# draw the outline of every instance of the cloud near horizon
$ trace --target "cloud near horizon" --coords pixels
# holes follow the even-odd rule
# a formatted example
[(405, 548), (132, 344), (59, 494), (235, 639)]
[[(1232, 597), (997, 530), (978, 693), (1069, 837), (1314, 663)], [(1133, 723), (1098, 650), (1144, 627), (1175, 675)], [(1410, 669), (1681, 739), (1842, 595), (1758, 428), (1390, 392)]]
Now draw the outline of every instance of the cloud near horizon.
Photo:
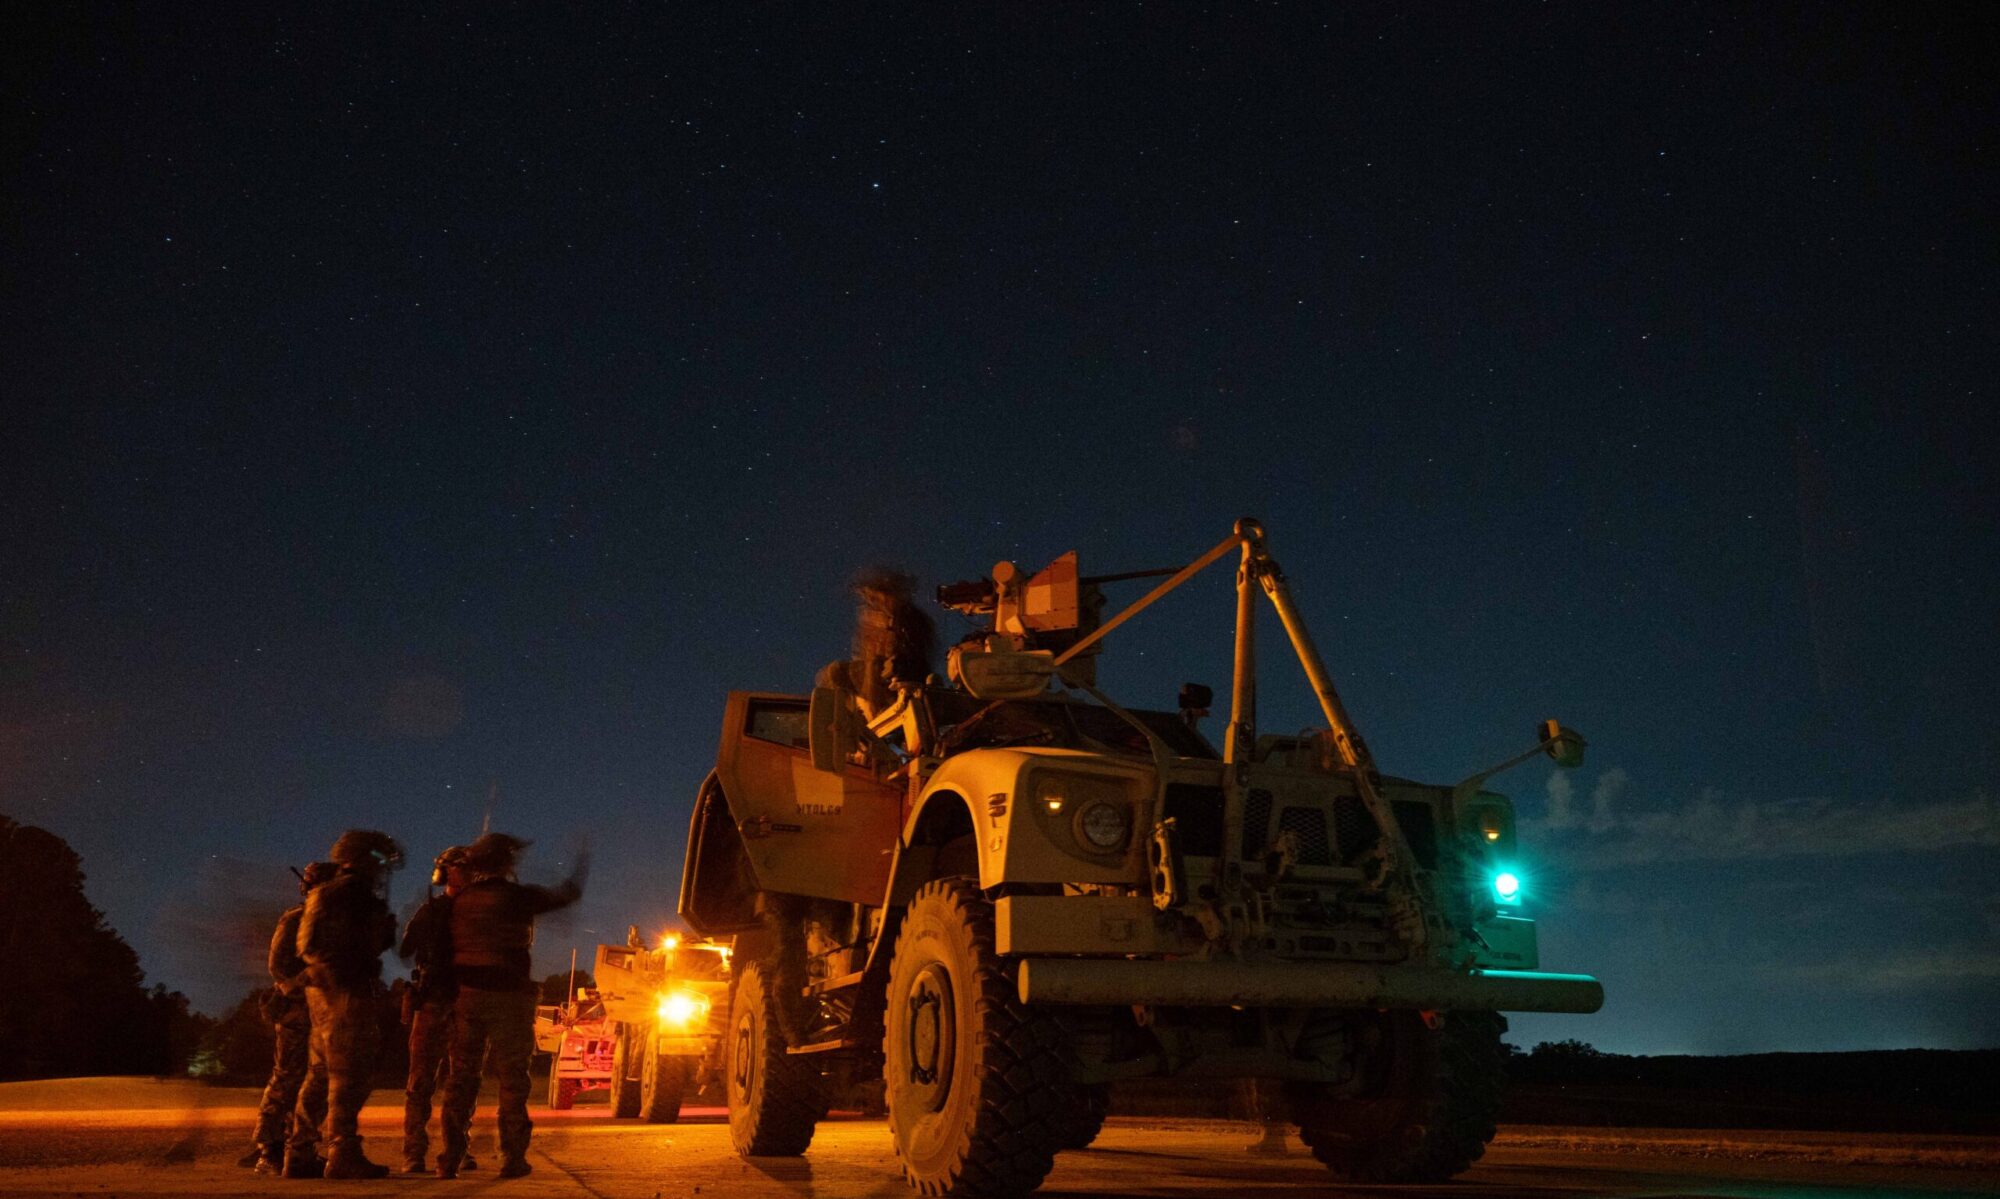
[(1804, 856), (1843, 857), (1869, 853), (1934, 851), (1967, 846), (2000, 847), (2000, 801), (1982, 789), (1964, 798), (1898, 806), (1857, 804), (1824, 797), (1731, 801), (1718, 788), (1705, 787), (1695, 799), (1674, 808), (1623, 813), (1616, 809), (1630, 782), (1627, 772), (1614, 766), (1598, 777), (1587, 812), (1580, 811), (1573, 783), (1567, 773), (1550, 775), (1546, 816), (1521, 820), (1522, 833), (1537, 838), (1574, 868), (1601, 868), (1659, 862), (1786, 858)]
[(1775, 965), (1766, 972), (1777, 981), (1873, 992), (1934, 989), (1941, 985), (1965, 985), (2000, 980), (2000, 952), (1979, 948), (1946, 948), (1928, 951), (1911, 951), (1881, 960), (1857, 957), (1834, 961), (1818, 961), (1801, 965)]

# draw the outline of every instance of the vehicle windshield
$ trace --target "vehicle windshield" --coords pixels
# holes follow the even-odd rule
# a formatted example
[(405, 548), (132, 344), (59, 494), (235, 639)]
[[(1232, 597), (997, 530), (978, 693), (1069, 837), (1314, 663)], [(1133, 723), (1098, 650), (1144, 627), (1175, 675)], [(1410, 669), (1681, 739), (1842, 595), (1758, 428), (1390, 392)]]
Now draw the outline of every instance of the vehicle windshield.
[[(1022, 746), (1044, 746), (1150, 757), (1151, 750), (1145, 738), (1119, 715), (1105, 707), (1054, 696), (1044, 699), (1002, 701), (987, 712), (988, 703), (958, 691), (935, 690), (929, 693), (932, 718), (943, 741), (957, 750)], [(1149, 710), (1127, 709), (1177, 756), (1215, 760), (1219, 753), (1177, 714)]]

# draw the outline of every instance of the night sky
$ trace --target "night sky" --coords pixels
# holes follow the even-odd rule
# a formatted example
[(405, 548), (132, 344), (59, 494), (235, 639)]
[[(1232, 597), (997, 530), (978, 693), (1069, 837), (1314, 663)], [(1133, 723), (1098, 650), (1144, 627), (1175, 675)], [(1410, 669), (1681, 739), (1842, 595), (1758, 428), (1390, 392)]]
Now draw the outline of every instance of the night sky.
[[(220, 1012), (254, 981), (232, 938), (291, 895), (288, 875), (351, 824), (392, 830), (412, 852), (392, 901), (417, 898), (431, 854), (476, 832), (495, 784), (494, 826), (536, 839), (522, 875), (552, 882), (585, 836), (597, 858), (582, 908), (543, 929), (538, 966), (672, 917), (687, 819), (732, 687), (800, 691), (849, 641), (848, 576), (867, 563), (899, 564), (930, 585), (1079, 550), (1086, 574), (1178, 565), (1259, 515), (1361, 729), (1388, 772), (1448, 783), (1526, 746), (1536, 721), (1557, 715), (1592, 741), (1580, 772), (1534, 763), (1499, 781), (1520, 807), (1545, 968), (1599, 973), (1610, 997), (1597, 1017), (1516, 1017), (1517, 1041), (1580, 1037), (1612, 1052), (1704, 1052), (2000, 1045), (2000, 540), (1994, 479), (1997, 251), (1993, 10), (1983, 6), (1279, 6), (794, 7), (42, 5), (7, 15), (0, 293), (0, 811), (63, 835), (83, 854), (90, 894), (159, 980)], [(1232, 614), (1225, 568), (1112, 637), (1103, 678), (1128, 703), (1168, 708), (1183, 680), (1227, 688)], [(1320, 719), (1267, 614), (1262, 726), (1280, 732)]]

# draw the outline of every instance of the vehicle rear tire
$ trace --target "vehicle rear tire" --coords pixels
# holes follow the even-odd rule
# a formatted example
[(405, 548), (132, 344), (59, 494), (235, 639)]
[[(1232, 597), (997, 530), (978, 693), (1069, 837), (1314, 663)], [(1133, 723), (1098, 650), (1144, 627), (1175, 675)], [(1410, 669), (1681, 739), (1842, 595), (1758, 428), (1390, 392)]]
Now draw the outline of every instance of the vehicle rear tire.
[(1078, 1086), (1071, 1115), (1062, 1128), (1061, 1150), (1081, 1150), (1089, 1147), (1100, 1134), (1109, 1112), (1110, 1084), (1099, 1083)]
[(778, 997), (773, 993), (764, 964), (754, 962), (741, 966), (732, 992), (725, 1073), (732, 1140), (739, 1154), (747, 1156), (796, 1156), (803, 1153), (811, 1142), (818, 1119), (826, 1110), (825, 1088), (816, 1063), (808, 1057), (787, 1055), (777, 1007)]
[(639, 1059), (643, 1056), (633, 1044), (634, 1037), (643, 1036), (649, 1045), (652, 1039), (649, 1031), (643, 1032), (627, 1025), (620, 1025), (615, 1043), (612, 1064), (611, 1097), (612, 1115), (620, 1119), (638, 1115), (641, 1101), (641, 1080), (638, 1076)]
[(884, 1049), (888, 1122), (907, 1181), (922, 1195), (991, 1199), (1023, 1195), (1043, 1182), (1062, 1143), (1062, 1127), (1077, 1103), (1066, 1042), (1055, 1020), (1020, 1003), (1013, 968), (995, 953), (992, 908), (972, 879), (956, 877), (928, 883), (915, 894), (901, 923), (887, 994)]
[(1440, 1183), (1464, 1171), (1481, 1156), (1494, 1135), (1504, 1084), (1504, 1058), (1500, 1040), (1507, 1022), (1495, 1012), (1448, 1012), (1441, 1029), (1429, 1028), (1418, 1012), (1392, 1011), (1375, 1015), (1357, 1039), (1363, 1081), (1359, 1093), (1339, 1094), (1315, 1084), (1290, 1084), (1286, 1093), (1303, 1142), (1339, 1180), (1356, 1184)]
[(642, 1058), (637, 1114), (648, 1123), (673, 1123), (678, 1121), (693, 1063), (691, 1059), (658, 1053), (650, 1036)]

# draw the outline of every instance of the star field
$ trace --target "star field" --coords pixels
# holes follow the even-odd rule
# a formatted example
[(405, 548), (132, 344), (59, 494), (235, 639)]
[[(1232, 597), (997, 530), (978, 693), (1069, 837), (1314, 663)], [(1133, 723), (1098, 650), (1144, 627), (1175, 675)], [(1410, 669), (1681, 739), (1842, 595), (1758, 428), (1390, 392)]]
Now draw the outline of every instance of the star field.
[[(9, 14), (0, 330), (0, 810), (71, 840), (99, 904), (150, 973), (216, 1011), (249, 982), (199, 931), (286, 894), (286, 875), (350, 824), (393, 830), (420, 860), (493, 820), (538, 842), (524, 872), (552, 879), (585, 835), (598, 864), (579, 914), (543, 931), (543, 957), (672, 917), (683, 834), (729, 688), (801, 689), (849, 640), (848, 574), (886, 560), (933, 584), (1079, 549), (1088, 572), (1176, 565), (1257, 514), (1376, 756), (1393, 772), (1448, 782), (1521, 748), (1534, 721), (1557, 715), (1592, 739), (1591, 762), (1574, 776), (1531, 766), (1499, 780), (1521, 810), (1547, 967), (1600, 973), (1612, 998), (1600, 1017), (1517, 1020), (1517, 1039), (1579, 1037), (1622, 1053), (1993, 1045), (2000, 1032), (1999, 730), (1985, 697), (2000, 666), (1993, 459), (1994, 101), (1983, 10), (1204, 7), (758, 10), (447, 5), (324, 12), (76, 8)], [(1169, 707), (1181, 681), (1228, 682), (1229, 582), (1218, 574), (1112, 638), (1104, 677), (1129, 702)], [(1316, 712), (1267, 621), (1266, 726), (1308, 725)]]

